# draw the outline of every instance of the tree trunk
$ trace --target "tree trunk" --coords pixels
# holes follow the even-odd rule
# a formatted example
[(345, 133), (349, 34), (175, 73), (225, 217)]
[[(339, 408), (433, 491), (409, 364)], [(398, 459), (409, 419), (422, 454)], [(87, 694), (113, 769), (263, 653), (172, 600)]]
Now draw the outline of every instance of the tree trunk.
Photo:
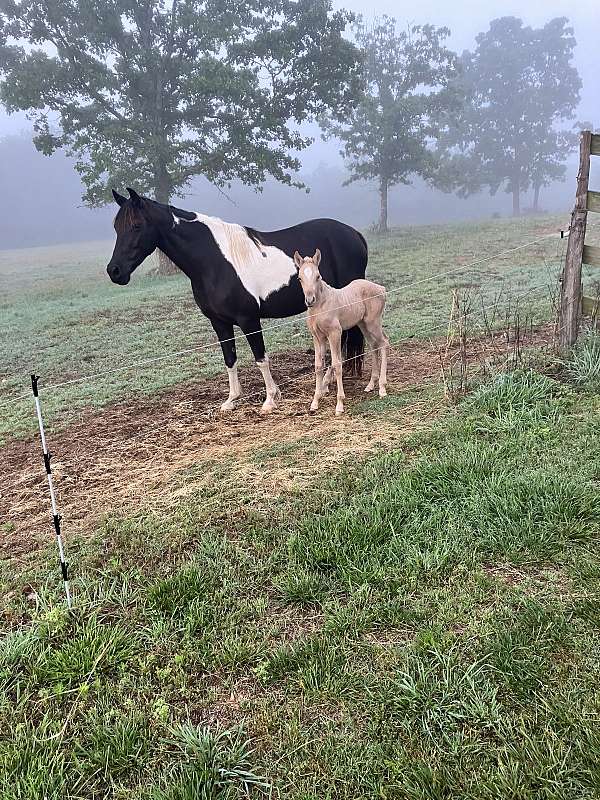
[(513, 176), (511, 190), (512, 188), (513, 208), (513, 217), (517, 217), (520, 216), (520, 193), (521, 181), (520, 154), (518, 144), (519, 143), (515, 142), (514, 149)]
[(518, 183), (513, 185), (512, 191), (513, 201), (513, 216), (516, 217), (520, 216), (520, 191)]
[[(157, 169), (155, 177), (156, 183), (155, 199), (161, 203), (168, 204), (170, 199), (171, 189), (170, 181), (168, 173), (164, 164), (160, 164)], [(171, 276), (177, 274), (179, 271), (177, 267), (168, 257), (168, 256), (159, 249), (157, 249), (158, 263), (156, 274), (160, 276)]]
[(385, 178), (381, 178), (379, 191), (380, 193), (380, 208), (379, 231), (381, 233), (388, 233), (388, 180)]
[(168, 257), (168, 256), (159, 249), (157, 249), (158, 265), (154, 274), (161, 276), (171, 276), (175, 274), (179, 271), (176, 265)]
[(537, 184), (534, 186), (534, 190), (533, 211), (538, 213), (539, 209), (539, 197), (541, 185)]

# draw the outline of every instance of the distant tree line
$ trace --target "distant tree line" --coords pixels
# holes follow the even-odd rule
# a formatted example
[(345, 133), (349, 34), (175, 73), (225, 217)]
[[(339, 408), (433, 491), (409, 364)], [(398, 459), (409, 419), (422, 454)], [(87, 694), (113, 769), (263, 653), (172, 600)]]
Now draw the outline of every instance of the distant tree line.
[(312, 142), (302, 131), (302, 122), (319, 120), (325, 135), (339, 139), (349, 174), (348, 181), (375, 181), (380, 195), (379, 229), (387, 230), (389, 188), (420, 177), (430, 185), (465, 197), (484, 188), (512, 193), (514, 214), (521, 213), (521, 193), (533, 189), (536, 209), (542, 187), (565, 177), (565, 159), (577, 141), (571, 122), (578, 106), (581, 81), (572, 62), (575, 40), (567, 19), (558, 18), (535, 30), (513, 16), (495, 20), (477, 37), (474, 51), (456, 55), (446, 45), (450, 30), (429, 25), (401, 27), (386, 15), (368, 25), (358, 16), (332, 9), (331, 0), (33, 0), (0, 0), (0, 100), (9, 111), (26, 111), (33, 121), (35, 146), (48, 156), (60, 148), (74, 157), (85, 188), (84, 202), (94, 207), (110, 201), (110, 187), (132, 184), (164, 203), (184, 194), (195, 176), (201, 175), (225, 191), (233, 179), (258, 188), (269, 178), (298, 187), (299, 153)]
[(566, 18), (553, 19), (539, 30), (524, 26), (521, 20), (509, 16), (492, 22), (488, 31), (477, 36), (475, 50), (458, 57), (443, 45), (450, 31), (428, 25), (399, 30), (395, 20), (385, 17), (368, 27), (361, 21), (355, 27), (356, 40), (363, 55), (363, 91), (359, 101), (343, 123), (326, 122), (327, 131), (341, 139), (351, 181), (369, 179), (379, 183), (380, 203), (379, 230), (387, 231), (387, 195), (390, 187), (418, 176), (440, 189), (457, 192), (462, 198), (488, 187), (493, 195), (501, 188), (513, 195), (513, 214), (520, 214), (520, 193), (534, 187), (534, 209), (538, 209), (540, 188), (565, 177), (565, 159), (576, 144), (577, 135), (560, 124), (572, 119), (579, 103), (580, 77), (572, 63), (575, 40)]

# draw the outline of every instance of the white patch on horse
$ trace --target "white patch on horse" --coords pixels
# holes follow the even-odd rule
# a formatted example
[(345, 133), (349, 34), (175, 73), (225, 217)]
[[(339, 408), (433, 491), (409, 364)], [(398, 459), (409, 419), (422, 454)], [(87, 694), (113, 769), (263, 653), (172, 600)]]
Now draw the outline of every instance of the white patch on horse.
[(303, 272), (304, 275), (307, 279), (311, 277), (312, 271), (313, 270), (309, 267), (304, 267)]
[(234, 268), (244, 287), (258, 302), (265, 299), (272, 293), (287, 285), (296, 271), (293, 260), (277, 247), (255, 243), (241, 225), (225, 222), (218, 218), (196, 213), (196, 221), (203, 223), (208, 227), (224, 257)]

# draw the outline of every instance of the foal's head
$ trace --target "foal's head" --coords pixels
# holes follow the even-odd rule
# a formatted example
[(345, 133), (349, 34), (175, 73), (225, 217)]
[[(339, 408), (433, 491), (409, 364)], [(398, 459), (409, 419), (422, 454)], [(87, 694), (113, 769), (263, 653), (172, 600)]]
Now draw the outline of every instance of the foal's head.
[(319, 266), (321, 259), (321, 253), (318, 248), (312, 257), (301, 257), (297, 250), (294, 254), (294, 260), (298, 273), (299, 280), (303, 290), (307, 308), (312, 307), (318, 300), (321, 293), (322, 281)]
[[(132, 189), (128, 189), (129, 199), (113, 191), (114, 199), (120, 208), (115, 218), (114, 225), (117, 237), (112, 257), (107, 267), (107, 272), (114, 283), (125, 285), (129, 282), (131, 274), (156, 248), (159, 243), (163, 206), (140, 196)], [(172, 222), (172, 218), (165, 205), (165, 220)]]

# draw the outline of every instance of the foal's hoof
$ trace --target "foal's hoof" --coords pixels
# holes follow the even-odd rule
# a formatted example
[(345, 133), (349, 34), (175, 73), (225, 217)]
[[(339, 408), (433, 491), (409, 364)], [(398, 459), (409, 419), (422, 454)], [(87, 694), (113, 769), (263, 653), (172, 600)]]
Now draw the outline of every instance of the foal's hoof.
[(365, 387), (364, 390), (365, 393), (369, 393), (373, 391), (374, 387), (374, 383), (369, 382)]
[(379, 389), (379, 397), (385, 397), (387, 396), (387, 392), (384, 386)]
[(227, 400), (221, 405), (220, 410), (223, 412), (231, 411), (235, 409), (236, 405), (235, 401), (233, 400)]
[(344, 414), (344, 407), (342, 406), (336, 406), (335, 413), (336, 416), (340, 416)]
[(265, 401), (265, 402), (262, 406), (260, 412), (261, 415), (267, 415), (271, 413), (276, 407), (276, 404), (273, 402), (269, 402)]

